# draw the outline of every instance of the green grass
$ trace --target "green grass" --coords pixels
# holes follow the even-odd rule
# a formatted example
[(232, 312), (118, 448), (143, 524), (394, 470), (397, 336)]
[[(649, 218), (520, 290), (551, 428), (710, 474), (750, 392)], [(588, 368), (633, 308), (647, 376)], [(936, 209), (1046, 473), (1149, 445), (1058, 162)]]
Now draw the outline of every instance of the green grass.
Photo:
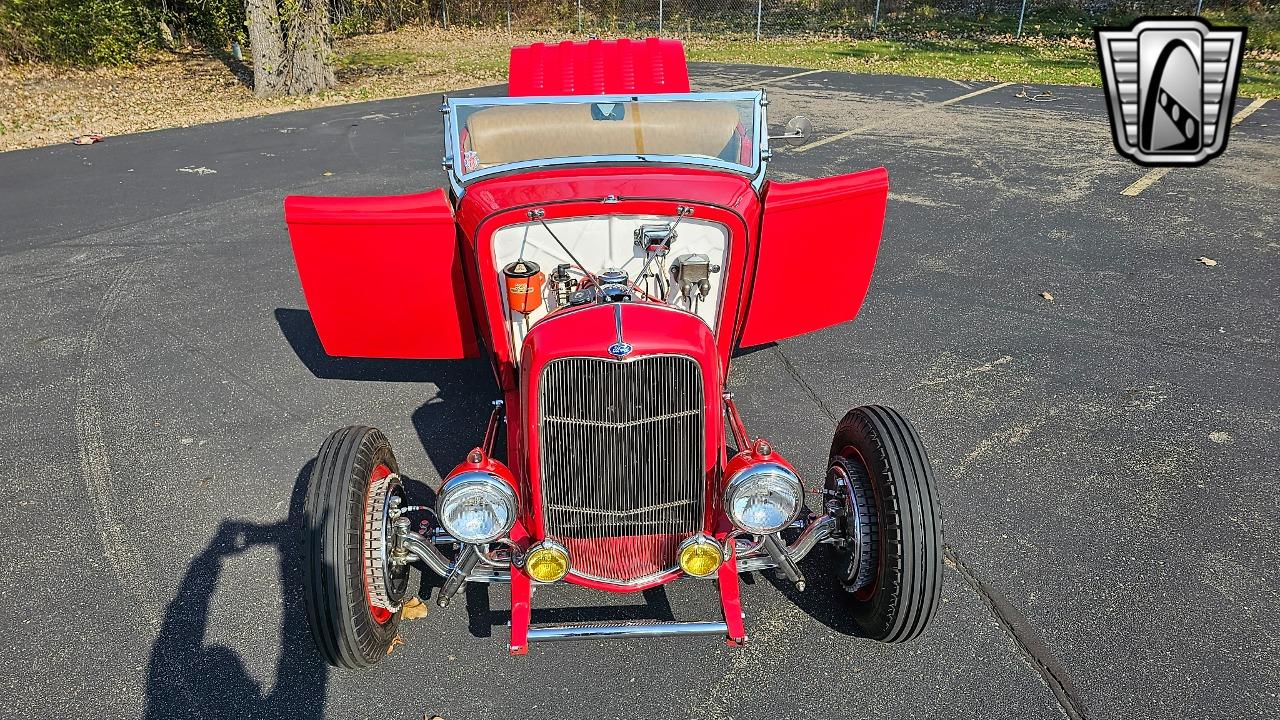
[[(927, 5), (921, 5), (883, 17), (878, 31), (889, 34), (940, 35), (952, 37), (996, 37), (1015, 34), (1018, 26), (1017, 3), (1009, 3), (1005, 12), (991, 12), (979, 8), (971, 13), (945, 13)], [(1137, 18), (1133, 13), (1118, 11), (1122, 4), (1116, 4), (1115, 8), (1099, 14), (1088, 13), (1072, 6), (1044, 7), (1029, 6), (1023, 29), (1024, 35), (1033, 38), (1091, 38), (1094, 27), (1125, 27)], [(1203, 17), (1212, 24), (1222, 26), (1247, 26), (1249, 30), (1249, 47), (1257, 49), (1280, 50), (1280, 12), (1259, 6), (1253, 9), (1247, 8), (1204, 10)]]
[(1242, 71), (1241, 86), (1238, 92), (1242, 95), (1252, 97), (1264, 97), (1273, 98), (1280, 97), (1280, 57), (1271, 59), (1246, 60), (1245, 65)]
[[(689, 39), (688, 50), (690, 60), (778, 65), (872, 73), (1035, 84), (1100, 85), (1100, 73), (1092, 39), (1001, 39), (959, 38), (923, 39), (768, 39), (758, 42), (742, 38)], [(1280, 97), (1280, 59), (1246, 59), (1238, 94), (1250, 97)]]
[[(991, 12), (978, 8), (961, 12), (922, 4), (882, 16), (876, 32), (871, 31), (871, 17), (848, 8), (807, 14), (790, 12), (765, 17), (766, 40), (758, 43), (732, 12), (692, 20), (688, 42), (691, 60), (756, 63), (862, 72), (1040, 84), (1100, 85), (1100, 77), (1093, 40), (1094, 26), (1127, 27), (1135, 16), (1117, 12), (1091, 14), (1070, 6), (1029, 8), (1021, 39), (1014, 37), (1018, 27), (1017, 3), (1008, 3), (1004, 12)], [(1280, 12), (1273, 6), (1263, 5), (1205, 12), (1206, 19), (1218, 26), (1247, 26), (1249, 57), (1244, 61), (1239, 95), (1280, 98)], [(723, 24), (723, 34), (706, 34), (707, 25)], [(670, 25), (678, 30), (685, 24), (677, 18)]]

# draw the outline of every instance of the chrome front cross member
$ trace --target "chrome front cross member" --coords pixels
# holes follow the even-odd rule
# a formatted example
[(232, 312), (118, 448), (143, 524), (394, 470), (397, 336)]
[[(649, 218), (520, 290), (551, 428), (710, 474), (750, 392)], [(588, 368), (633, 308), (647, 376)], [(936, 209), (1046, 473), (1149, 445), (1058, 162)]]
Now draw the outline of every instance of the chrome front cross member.
[[(799, 536), (789, 545), (778, 535), (764, 537), (744, 536), (735, 530), (726, 541), (735, 543), (737, 569), (739, 573), (779, 568), (803, 591), (804, 576), (795, 565), (802, 560), (820, 543), (857, 542), (858, 538), (846, 538), (838, 535), (839, 520), (832, 514), (810, 516), (808, 521), (797, 521), (792, 527), (803, 528)], [(407, 518), (398, 517), (393, 523), (392, 549), (388, 556), (391, 563), (404, 564), (419, 560), (437, 575), (447, 580), (455, 575), (460, 565), (444, 555), (438, 546), (457, 544), (455, 539), (437, 529), (430, 538), (410, 530)], [(498, 541), (503, 548), (476, 549), (475, 560), (458, 582), (510, 582), (509, 564), (513, 563), (518, 567), (523, 564), (518, 549), (509, 541)], [(475, 546), (462, 545), (462, 560), (468, 555), (467, 549)], [(795, 573), (794, 577), (786, 571), (788, 564)], [(775, 552), (770, 552), (771, 543)]]
[[(802, 590), (804, 580), (795, 565), (810, 553), (819, 543), (835, 541), (838, 524), (835, 516), (828, 514), (817, 516), (811, 516), (809, 523), (801, 525), (804, 529), (794, 542), (788, 545), (776, 534), (759, 540), (739, 539), (737, 565), (739, 572), (748, 572), (781, 567), (791, 581), (797, 584), (797, 589)], [(781, 558), (775, 558), (769, 547), (771, 539)], [(787, 563), (795, 572), (797, 577), (792, 577), (787, 571)]]

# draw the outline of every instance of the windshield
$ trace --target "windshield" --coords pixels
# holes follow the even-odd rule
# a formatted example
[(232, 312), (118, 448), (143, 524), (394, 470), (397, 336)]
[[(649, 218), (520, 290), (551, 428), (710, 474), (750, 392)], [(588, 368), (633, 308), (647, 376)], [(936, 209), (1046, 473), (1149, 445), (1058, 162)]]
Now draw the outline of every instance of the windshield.
[(669, 162), (712, 165), (752, 174), (758, 165), (759, 93), (722, 93), (702, 95), (547, 98), (473, 98), (449, 100), (449, 142), (454, 171), (461, 180), (508, 169), (561, 163), (598, 161), (603, 158), (624, 162)]

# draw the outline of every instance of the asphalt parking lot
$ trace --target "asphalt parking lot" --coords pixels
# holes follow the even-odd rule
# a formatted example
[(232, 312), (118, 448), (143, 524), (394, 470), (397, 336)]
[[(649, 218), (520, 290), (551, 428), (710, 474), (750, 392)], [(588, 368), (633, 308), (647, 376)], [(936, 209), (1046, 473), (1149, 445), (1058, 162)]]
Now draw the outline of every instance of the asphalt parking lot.
[[(14, 717), (449, 718), (827, 718), (831, 717), (1148, 718), (1280, 716), (1280, 502), (1275, 491), (1279, 440), (1280, 102), (1264, 104), (1235, 127), (1225, 154), (1204, 167), (1168, 172), (1134, 195), (1121, 193), (1149, 173), (1114, 153), (1100, 91), (750, 67), (694, 65), (695, 88), (768, 87), (774, 124), (803, 111), (819, 126), (812, 145), (776, 152), (772, 177), (789, 180), (887, 165), (892, 180), (887, 226), (874, 282), (858, 321), (736, 358), (731, 383), (748, 423), (816, 478), (835, 422), (850, 406), (893, 404), (915, 421), (931, 451), (943, 497), (948, 561), (941, 613), (927, 636), (907, 646), (884, 647), (851, 637), (820, 557), (806, 561), (811, 587), (801, 596), (762, 573), (743, 586), (750, 645), (741, 651), (701, 638), (537, 646), (523, 659), (505, 655), (505, 589), (469, 587), (465, 601), (403, 626), (404, 644), (371, 672), (331, 671), (313, 652), (298, 597), (298, 488), (324, 435), (341, 424), (370, 423), (386, 431), (408, 476), (430, 486), (474, 443), (495, 392), (486, 364), (345, 361), (320, 352), (295, 275), (280, 206), (284, 194), (396, 194), (440, 185), (438, 95), (312, 110), (0, 155), (0, 457), (5, 535), (0, 583), (0, 715)], [(633, 598), (558, 587), (537, 594), (535, 622), (594, 617), (710, 618), (719, 606), (707, 585), (688, 580)], [(838, 268), (814, 268), (813, 282), (838, 281)]]

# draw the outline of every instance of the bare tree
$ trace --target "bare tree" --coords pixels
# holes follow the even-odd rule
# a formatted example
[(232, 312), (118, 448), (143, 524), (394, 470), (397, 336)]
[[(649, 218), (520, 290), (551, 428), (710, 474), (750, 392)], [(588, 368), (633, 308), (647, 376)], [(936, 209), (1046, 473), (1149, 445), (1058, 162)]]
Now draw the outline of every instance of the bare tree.
[(334, 86), (335, 80), (330, 63), (331, 47), (331, 32), (328, 0), (246, 0), (250, 44), (253, 58), (255, 95), (265, 96), (309, 94)]

